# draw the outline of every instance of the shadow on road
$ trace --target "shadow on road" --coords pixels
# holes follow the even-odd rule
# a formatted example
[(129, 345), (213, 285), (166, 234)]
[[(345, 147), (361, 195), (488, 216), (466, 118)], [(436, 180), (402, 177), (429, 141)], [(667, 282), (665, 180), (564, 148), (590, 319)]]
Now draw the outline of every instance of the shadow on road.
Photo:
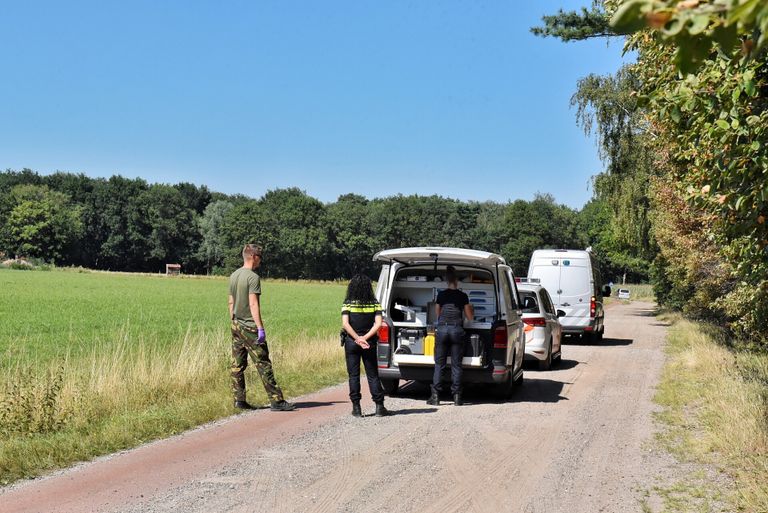
[[(560, 395), (565, 385), (570, 384), (569, 382), (547, 379), (525, 378), (523, 386), (517, 388), (509, 399), (505, 400), (494, 395), (495, 391), (491, 385), (477, 384), (466, 384), (462, 395), (464, 402), (464, 406), (471, 406), (475, 404), (498, 404), (520, 402), (554, 403), (568, 399)], [(430, 388), (428, 384), (416, 382), (408, 382), (398, 390), (396, 397), (411, 399), (418, 401), (426, 401), (430, 394)], [(441, 405), (449, 406), (452, 402), (451, 395), (447, 393), (441, 396)], [(431, 413), (435, 409), (425, 408), (421, 410), (402, 410), (402, 413)], [(573, 362), (574, 366), (580, 363), (568, 359), (562, 363)]]
[[(433, 407), (428, 408), (417, 408), (411, 409), (389, 410), (391, 415), (403, 415), (418, 414), (433, 413), (437, 411), (437, 408)], [(367, 416), (374, 416), (372, 415), (364, 415)]]
[(593, 345), (600, 347), (601, 346), (627, 346), (633, 344), (634, 340), (632, 339), (605, 338), (603, 340)]
[(555, 403), (564, 400), (569, 399), (560, 395), (565, 385), (570, 383), (561, 381), (546, 379), (525, 379), (522, 387), (518, 389), (512, 398), (511, 402)]
[(639, 309), (631, 313), (631, 315), (643, 317), (656, 317), (659, 313), (659, 308), (642, 308), (644, 309)]
[(300, 401), (295, 403), (296, 409), (304, 409), (318, 407), (329, 406), (335, 404), (339, 404), (347, 401), (329, 401), (325, 402), (313, 401)]
[(590, 342), (580, 338), (581, 337), (569, 337), (563, 339), (563, 345), (569, 345), (592, 346), (598, 347), (603, 346), (625, 346), (633, 344), (633, 339), (623, 339), (604, 337), (600, 342)]
[[(579, 365), (586, 363), (573, 360), (562, 359), (561, 361), (557, 362), (558, 361), (553, 362), (552, 366), (550, 371), (555, 371), (568, 370), (574, 368)], [(532, 359), (530, 360), (524, 360), (524, 369), (527, 371), (539, 372), (538, 369), (538, 362)]]

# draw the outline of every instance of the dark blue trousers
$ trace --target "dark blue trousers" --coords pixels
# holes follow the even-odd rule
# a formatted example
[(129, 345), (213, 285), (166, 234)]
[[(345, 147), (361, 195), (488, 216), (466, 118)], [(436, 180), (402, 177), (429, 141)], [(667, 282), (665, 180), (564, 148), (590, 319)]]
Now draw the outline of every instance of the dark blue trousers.
[(464, 330), (461, 326), (443, 325), (438, 324), (436, 328), (435, 355), (435, 362), (432, 389), (437, 392), (442, 392), (442, 375), (446, 366), (447, 355), (451, 355), (451, 390), (452, 394), (457, 394), (462, 392), (462, 360), (464, 353)]
[(366, 376), (373, 401), (380, 404), (384, 399), (384, 394), (378, 374), (378, 368), (376, 342), (370, 342), (370, 349), (364, 349), (357, 345), (351, 337), (347, 336), (345, 339), (345, 349), (346, 363), (349, 380), (349, 396), (351, 401), (360, 401), (362, 396), (361, 392), (360, 373), (360, 362), (362, 361), (365, 368)]

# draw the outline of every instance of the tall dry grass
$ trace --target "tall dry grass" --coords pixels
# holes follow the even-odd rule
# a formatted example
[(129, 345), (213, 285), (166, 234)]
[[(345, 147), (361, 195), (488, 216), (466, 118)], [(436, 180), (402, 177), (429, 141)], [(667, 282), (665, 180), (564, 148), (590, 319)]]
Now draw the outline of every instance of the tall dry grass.
[[(40, 367), (32, 359), (22, 359), (0, 370), (0, 482), (6, 483), (19, 478), (37, 475), (43, 471), (135, 445), (144, 441), (174, 433), (201, 423), (233, 413), (229, 378), (230, 346), (228, 333), (189, 330), (178, 344), (164, 348), (131, 339), (125, 329), (112, 342), (95, 344), (89, 356), (67, 357)], [(344, 376), (344, 355), (335, 338), (315, 339), (303, 334), (286, 344), (269, 344), (278, 380), (287, 395), (294, 396), (339, 382)], [(250, 402), (266, 404), (267, 399), (255, 370), (246, 374)]]
[(743, 352), (733, 352), (717, 342), (717, 336), (701, 325), (674, 317), (674, 323), (669, 332), (669, 357), (656, 398), (666, 408), (660, 417), (667, 422), (669, 429), (663, 438), (668, 447), (682, 458), (711, 464), (732, 476), (736, 486), (735, 506), (744, 511), (768, 512), (768, 355)]

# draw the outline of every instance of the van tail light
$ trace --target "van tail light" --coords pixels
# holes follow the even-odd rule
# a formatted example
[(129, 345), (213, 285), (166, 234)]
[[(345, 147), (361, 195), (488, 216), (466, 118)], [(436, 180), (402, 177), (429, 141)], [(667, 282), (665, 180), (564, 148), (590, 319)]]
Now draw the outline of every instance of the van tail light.
[(493, 345), (494, 348), (507, 348), (508, 344), (508, 338), (507, 329), (505, 325), (496, 328), (494, 332)]
[(590, 317), (594, 318), (596, 315), (596, 299), (593, 295), (591, 298), (590, 305)]
[(387, 323), (383, 322), (378, 330), (378, 338), (380, 343), (385, 343), (385, 344), (389, 343), (389, 327)]
[(526, 325), (534, 327), (544, 327), (546, 326), (546, 322), (544, 318), (542, 317), (534, 317), (530, 318), (524, 318), (523, 321)]

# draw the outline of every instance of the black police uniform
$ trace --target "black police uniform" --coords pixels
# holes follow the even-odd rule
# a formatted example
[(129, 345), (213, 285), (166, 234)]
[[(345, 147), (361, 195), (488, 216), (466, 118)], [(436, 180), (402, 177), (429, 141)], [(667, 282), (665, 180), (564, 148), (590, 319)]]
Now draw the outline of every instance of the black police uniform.
[[(360, 360), (362, 359), (365, 368), (368, 384), (374, 403), (382, 403), (384, 399), (384, 393), (379, 379), (378, 372), (376, 343), (378, 339), (375, 334), (368, 342), (370, 347), (366, 350), (356, 344), (354, 339), (347, 334), (344, 338), (344, 343), (347, 369), (349, 378), (349, 396), (352, 402), (361, 400), (360, 371)], [(358, 335), (364, 335), (374, 326), (376, 315), (381, 315), (381, 306), (377, 303), (345, 303), (342, 307), (342, 315), (347, 314), (349, 318), (349, 324)]]
[(447, 355), (451, 355), (451, 391), (453, 395), (461, 394), (462, 366), (462, 360), (464, 352), (464, 342), (465, 332), (463, 328), (463, 316), (464, 306), (470, 302), (466, 293), (456, 289), (445, 289), (438, 294), (436, 302), (441, 308), (440, 315), (436, 328), (435, 355), (435, 363), (432, 388), (434, 394), (442, 391), (441, 379), (446, 365)]

